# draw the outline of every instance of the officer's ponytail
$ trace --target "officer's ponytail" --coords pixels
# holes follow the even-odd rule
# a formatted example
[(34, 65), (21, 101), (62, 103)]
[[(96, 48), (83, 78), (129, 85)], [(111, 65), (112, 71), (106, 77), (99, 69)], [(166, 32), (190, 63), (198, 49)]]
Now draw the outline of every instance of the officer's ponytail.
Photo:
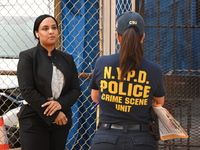
[(125, 74), (126, 76), (128, 72), (132, 70), (134, 70), (140, 66), (141, 64), (144, 53), (143, 48), (141, 42), (141, 37), (140, 35), (135, 32), (137, 32), (137, 28), (135, 27), (130, 27), (123, 33), (120, 44), (120, 64), (121, 76), (121, 80), (124, 80)]

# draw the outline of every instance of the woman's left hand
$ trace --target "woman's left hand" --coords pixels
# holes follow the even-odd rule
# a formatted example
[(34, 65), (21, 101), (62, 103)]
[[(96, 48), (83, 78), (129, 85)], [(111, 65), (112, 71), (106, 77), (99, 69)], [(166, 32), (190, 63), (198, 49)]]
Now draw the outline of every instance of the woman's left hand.
[(59, 102), (55, 101), (51, 101), (44, 103), (41, 107), (49, 106), (45, 109), (44, 114), (44, 115), (49, 116), (53, 115), (57, 110), (61, 110), (62, 108)]

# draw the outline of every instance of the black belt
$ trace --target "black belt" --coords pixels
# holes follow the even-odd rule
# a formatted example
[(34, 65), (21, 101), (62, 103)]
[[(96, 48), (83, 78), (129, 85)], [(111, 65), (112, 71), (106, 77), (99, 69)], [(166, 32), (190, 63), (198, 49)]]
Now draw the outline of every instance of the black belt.
[(129, 125), (115, 124), (109, 124), (101, 123), (100, 122), (99, 127), (104, 127), (108, 129), (112, 129), (125, 130), (140, 131), (149, 131), (149, 125), (145, 124), (139, 124)]

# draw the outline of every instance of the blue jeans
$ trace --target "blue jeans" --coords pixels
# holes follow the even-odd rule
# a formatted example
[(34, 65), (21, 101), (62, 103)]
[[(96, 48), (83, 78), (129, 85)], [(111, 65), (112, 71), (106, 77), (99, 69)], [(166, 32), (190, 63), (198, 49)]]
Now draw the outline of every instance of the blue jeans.
[(123, 130), (113, 129), (107, 129), (103, 127), (100, 127), (97, 131), (95, 135), (92, 140), (91, 149), (92, 150), (157, 150), (157, 143), (153, 136), (153, 135), (148, 132), (136, 131), (130, 131), (124, 132)]

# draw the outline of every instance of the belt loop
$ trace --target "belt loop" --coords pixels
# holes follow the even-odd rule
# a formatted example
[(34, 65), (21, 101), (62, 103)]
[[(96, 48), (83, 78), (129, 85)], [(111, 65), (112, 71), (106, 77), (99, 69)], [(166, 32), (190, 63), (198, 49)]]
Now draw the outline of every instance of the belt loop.
[(123, 132), (126, 133), (128, 132), (128, 125), (123, 125)]
[(143, 127), (142, 124), (139, 124), (139, 130), (142, 131), (143, 131)]
[(101, 125), (101, 123), (99, 122), (97, 127), (98, 129)]
[(111, 124), (106, 124), (106, 128), (107, 130), (111, 128)]

